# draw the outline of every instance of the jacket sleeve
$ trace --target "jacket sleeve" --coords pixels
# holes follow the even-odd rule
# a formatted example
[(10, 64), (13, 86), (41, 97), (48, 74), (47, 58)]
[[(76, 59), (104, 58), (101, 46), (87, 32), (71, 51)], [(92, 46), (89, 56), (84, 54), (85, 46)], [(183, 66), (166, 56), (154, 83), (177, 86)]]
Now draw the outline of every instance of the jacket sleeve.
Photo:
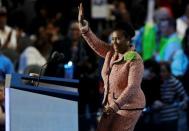
[(111, 105), (109, 106), (112, 108), (117, 112), (121, 107), (127, 103), (128, 103), (133, 99), (135, 99), (132, 97), (136, 97), (138, 89), (138, 87), (139, 89), (142, 81), (142, 79), (144, 70), (143, 61), (141, 59), (137, 59), (137, 60), (131, 62), (130, 65), (128, 76), (128, 85), (121, 94), (115, 102)]
[(100, 56), (104, 58), (105, 58), (106, 55), (108, 51), (109, 51), (113, 49), (112, 46), (99, 39), (91, 30), (88, 25), (88, 23), (89, 22), (85, 21), (86, 24), (84, 25), (86, 26), (80, 27), (81, 32), (83, 37), (92, 49)]

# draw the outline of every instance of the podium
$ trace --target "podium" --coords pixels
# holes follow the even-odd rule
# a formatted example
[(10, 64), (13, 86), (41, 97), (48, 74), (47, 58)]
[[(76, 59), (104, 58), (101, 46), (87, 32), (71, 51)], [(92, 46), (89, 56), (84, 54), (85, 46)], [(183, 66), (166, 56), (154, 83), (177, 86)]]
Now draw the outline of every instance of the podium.
[[(6, 75), (5, 90), (5, 102), (6, 124), (6, 131), (78, 131), (78, 98), (79, 96), (77, 87), (80, 81), (76, 80), (71, 80), (62, 78), (48, 77), (32, 77), (24, 75), (18, 74)], [(33, 85), (33, 83), (38, 83), (38, 86)]]

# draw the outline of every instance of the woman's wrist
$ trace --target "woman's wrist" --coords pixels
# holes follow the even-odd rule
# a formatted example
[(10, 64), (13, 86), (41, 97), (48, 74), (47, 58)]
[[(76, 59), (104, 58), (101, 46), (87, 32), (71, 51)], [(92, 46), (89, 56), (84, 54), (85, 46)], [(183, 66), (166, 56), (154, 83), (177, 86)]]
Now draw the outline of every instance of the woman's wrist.
[(81, 34), (86, 34), (89, 30), (88, 22), (85, 20), (83, 20), (83, 23), (85, 24), (83, 24), (79, 22), (79, 26), (81, 31)]
[(107, 115), (114, 114), (116, 112), (110, 107), (105, 107), (103, 110), (103, 112)]
[(81, 32), (81, 34), (87, 34), (89, 31), (89, 26), (86, 31)]

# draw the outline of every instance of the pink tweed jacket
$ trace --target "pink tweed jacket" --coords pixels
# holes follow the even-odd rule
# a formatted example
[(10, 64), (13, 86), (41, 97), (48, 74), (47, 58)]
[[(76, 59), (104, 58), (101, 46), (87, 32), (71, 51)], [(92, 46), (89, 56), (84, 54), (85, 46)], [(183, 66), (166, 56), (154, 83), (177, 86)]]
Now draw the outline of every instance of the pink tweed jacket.
[[(91, 31), (89, 27), (81, 28), (82, 35), (92, 49), (100, 56), (104, 58), (105, 58), (105, 60), (101, 74), (104, 82), (104, 87), (105, 89), (103, 103), (105, 106), (109, 106), (113, 108), (117, 113), (123, 116), (124, 116), (128, 115), (128, 111), (131, 110), (139, 109), (143, 109), (145, 105), (145, 97), (140, 87), (143, 75), (144, 68), (143, 66), (143, 62), (139, 54), (137, 52), (136, 55), (136, 59), (132, 61), (124, 61), (123, 59), (123, 55), (121, 54), (116, 54), (113, 49), (112, 45), (106, 43), (97, 38), (95, 34)], [(87, 32), (85, 31), (88, 30)]]

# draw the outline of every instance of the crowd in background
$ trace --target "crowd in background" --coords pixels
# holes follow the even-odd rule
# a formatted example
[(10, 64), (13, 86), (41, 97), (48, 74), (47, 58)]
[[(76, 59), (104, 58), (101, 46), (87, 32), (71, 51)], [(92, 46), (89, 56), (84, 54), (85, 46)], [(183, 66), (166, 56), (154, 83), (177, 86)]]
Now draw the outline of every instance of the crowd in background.
[[(103, 92), (103, 84), (100, 76), (103, 59), (94, 54), (82, 38), (77, 20), (78, 6), (81, 1), (68, 0), (0, 0), (0, 92), (0, 101), (1, 105), (0, 112), (0, 129), (4, 130), (4, 98), (3, 87), (6, 74), (17, 73), (25, 74), (34, 73), (39, 73), (43, 65), (48, 62), (49, 63), (41, 75), (59, 77), (65, 78), (65, 64), (72, 62), (74, 71), (71, 78), (80, 79), (79, 92), (79, 127), (81, 131), (89, 131), (95, 130), (101, 110), (101, 100)], [(85, 8), (85, 14), (86, 18), (89, 22), (92, 29), (101, 39), (109, 43), (111, 38), (111, 28), (117, 21), (127, 22), (131, 23), (136, 30), (136, 34), (132, 41), (136, 51), (140, 53), (144, 61), (144, 65), (145, 69), (142, 84), (142, 88), (145, 94), (147, 103), (142, 115), (136, 127), (135, 131), (148, 130), (154, 130), (165, 129), (162, 131), (188, 131), (188, 102), (189, 86), (187, 81), (189, 78), (189, 4), (187, 0), (136, 0), (132, 1), (128, 0), (108, 0), (107, 4), (111, 5), (110, 14), (111, 18), (107, 18), (95, 19), (91, 17), (91, 1), (87, 0), (82, 2)], [(61, 60), (50, 60), (54, 52), (58, 52), (64, 54)]]

